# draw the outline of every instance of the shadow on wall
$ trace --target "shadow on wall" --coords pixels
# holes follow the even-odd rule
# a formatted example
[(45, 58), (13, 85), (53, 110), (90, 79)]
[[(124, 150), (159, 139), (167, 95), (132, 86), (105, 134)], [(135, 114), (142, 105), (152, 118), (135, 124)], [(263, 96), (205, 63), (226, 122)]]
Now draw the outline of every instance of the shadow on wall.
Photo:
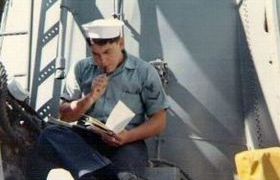
[[(170, 97), (171, 109), (169, 114), (168, 127), (162, 138), (168, 142), (166, 148), (162, 148), (162, 152), (163, 158), (178, 160), (178, 164), (191, 171), (197, 176), (202, 171), (215, 174), (221, 174), (222, 169), (226, 169), (229, 176), (234, 170), (234, 154), (246, 148), (246, 144), (244, 136), (244, 125), (242, 117), (242, 100), (240, 76), (240, 67), (238, 53), (236, 50), (238, 34), (236, 32), (236, 10), (231, 2), (220, 1), (210, 2), (206, 0), (189, 1), (183, 0), (170, 1), (164, 0), (159, 1), (138, 1), (141, 21), (141, 27), (139, 35), (133, 28), (131, 24), (128, 24), (133, 36), (139, 43), (139, 56), (145, 60), (149, 60), (161, 57), (169, 62), (175, 59), (183, 63), (176, 65), (171, 68), (174, 72), (170, 72), (170, 77), (167, 92)], [(170, 32), (174, 33), (183, 45), (184, 51), (190, 52), (194, 60), (186, 59), (178, 49), (179, 44), (170, 44), (170, 34), (162, 34), (170, 27)], [(212, 94), (210, 92), (208, 96), (202, 93), (207, 92), (207, 84), (215, 87), (213, 94), (222, 95), (221, 99), (225, 100), (227, 105), (231, 108), (229, 112), (220, 113), (219, 111), (227, 110), (219, 100), (217, 102), (214, 97), (208, 97)], [(183, 64), (192, 64), (198, 68), (208, 80), (206, 84), (195, 76), (198, 72), (187, 66), (179, 67)], [(183, 68), (182, 72), (179, 77), (176, 68)], [(163, 21), (167, 22), (169, 27), (161, 26)], [(189, 89), (189, 82), (193, 82), (193, 89)], [(192, 71), (194, 76), (187, 76), (188, 71)], [(209, 158), (209, 155), (213, 155), (213, 159)], [(201, 167), (198, 169), (191, 169), (194, 167)], [(209, 151), (210, 147), (216, 150)], [(186, 155), (182, 160), (182, 154)], [(174, 57), (169, 55), (173, 53)], [(216, 168), (219, 163), (220, 167)]]
[[(232, 137), (232, 133), (227, 130), (231, 127), (225, 127), (235, 122), (226, 122), (232, 120), (236, 120), (240, 121), (241, 113), (242, 115), (240, 106), (242, 102), (240, 88), (239, 75), (239, 63), (235, 61), (236, 55), (234, 42), (236, 38), (236, 30), (229, 30), (236, 24), (236, 17), (233, 11), (227, 12), (227, 9), (232, 8), (226, 2), (209, 2), (204, 0), (196, 1), (189, 1), (177, 0), (174, 2), (165, 0), (161, 1), (139, 1), (139, 7), (141, 23), (141, 35), (137, 34), (130, 25), (129, 27), (132, 31), (140, 44), (139, 51), (141, 58), (146, 59), (153, 59), (159, 56), (167, 56), (172, 51), (176, 50), (176, 44), (170, 49), (163, 49), (163, 45), (169, 43), (168, 39), (163, 42), (164, 37), (160, 37), (160, 31), (164, 31), (164, 27), (159, 26), (161, 19), (158, 19), (158, 11), (160, 11), (176, 35), (183, 43), (185, 50), (190, 52), (194, 58), (192, 60), (180, 58), (180, 51), (175, 58), (182, 62), (190, 61), (200, 68), (203, 73), (209, 78), (209, 84), (213, 85), (218, 92), (216, 93), (223, 95), (224, 99), (228, 100), (228, 104), (233, 104), (232, 106), (235, 117), (216, 117), (217, 112), (209, 111), (205, 104), (200, 103), (205, 99), (197, 99), (190, 91), (186, 89), (186, 84), (180, 84), (172, 72), (168, 90), (170, 97), (183, 114), (186, 114), (190, 117), (185, 117), (179, 116), (183, 122), (188, 121), (190, 126), (188, 131), (182, 127), (182, 134), (186, 134), (186, 132), (191, 132), (200, 137), (206, 137), (217, 140), (226, 141), (230, 139), (236, 143), (244, 144), (244, 132), (240, 129), (244, 128), (243, 123), (239, 122), (241, 127), (238, 128), (242, 134), (238, 134), (239, 137)], [(195, 77), (178, 77), (187, 79), (184, 83), (188, 82), (191, 80), (198, 83), (192, 86), (201, 86), (207, 89), (206, 85), (201, 84), (200, 80)], [(193, 67), (185, 67), (185, 72), (191, 71)], [(172, 69), (181, 68), (179, 63), (177, 67)], [(215, 102), (211, 96), (209, 100)], [(212, 106), (221, 106), (219, 103)], [(204, 8), (203, 3), (208, 3)], [(173, 60), (167, 58), (167, 62)], [(212, 14), (213, 9), (217, 10)], [(234, 87), (235, 93), (231, 88)], [(168, 33), (163, 35), (169, 36)], [(202, 93), (202, 91), (196, 93)]]
[(77, 22), (80, 26), (83, 24), (91, 21), (95, 19), (103, 17), (99, 9), (96, 5), (96, 0), (83, 0), (82, 2), (75, 0), (68, 0), (66, 1), (65, 2), (65, 6), (66, 6), (72, 10), (73, 10), (73, 13), (76, 18), (76, 24)]
[[(185, 171), (192, 179), (205, 179), (208, 175), (206, 174), (213, 174), (208, 178), (212, 180), (214, 176), (218, 179), (232, 179), (232, 175), (235, 171), (234, 158), (235, 153), (242, 151), (246, 149), (245, 140), (240, 137), (239, 138), (233, 137), (226, 127), (221, 123), (216, 118), (212, 113), (208, 111), (206, 107), (184, 87), (178, 82), (172, 72), (170, 72), (170, 77), (168, 86), (166, 90), (167, 93), (170, 98), (170, 103), (171, 107), (168, 114), (168, 122), (166, 131), (159, 137), (161, 142), (160, 148), (160, 152), (157, 152), (157, 148), (158, 138), (154, 141), (149, 140), (149, 150), (151, 158), (157, 158), (170, 161)], [(220, 167), (216, 165), (220, 163)], [(204, 174), (200, 174), (203, 170)]]
[[(99, 9), (96, 5), (96, 0), (85, 0), (82, 2), (75, 0), (68, 0), (67, 2), (66, 0), (65, 6), (69, 8), (72, 12), (72, 14), (75, 20), (79, 27), (80, 27), (84, 24), (94, 20), (94, 19), (98, 19), (103, 17)], [(91, 51), (87, 48), (86, 52), (87, 56), (91, 56)]]
[[(220, 84), (228, 84), (231, 86), (241, 86), (232, 77), (239, 72), (239, 64), (235, 61), (236, 57), (235, 45), (234, 42), (236, 38), (236, 13), (234, 9), (233, 3), (221, 1), (212, 2), (205, 0), (190, 1), (182, 0), (171, 1), (165, 0), (160, 1), (139, 1), (139, 8), (141, 19), (141, 25), (140, 52), (141, 58), (147, 60), (168, 55), (168, 52), (163, 52), (163, 44), (169, 43), (173, 39), (168, 39), (169, 34), (162, 34), (166, 37), (159, 37), (160, 31), (164, 32), (166, 27), (161, 26), (163, 19), (158, 19), (160, 14), (161, 14), (181, 42), (190, 53), (195, 61), (193, 61), (203, 72), (224, 97), (227, 100), (229, 90)], [(176, 50), (176, 44), (172, 47)], [(173, 57), (177, 59), (181, 57)], [(227, 76), (224, 75), (226, 71)], [(235, 84), (229, 84), (230, 83), (237, 83)]]
[(141, 18), (141, 23), (140, 21), (141, 26), (140, 37), (138, 40), (139, 44), (139, 54), (142, 59), (148, 60), (152, 60), (156, 58), (162, 58), (163, 56), (163, 50), (161, 45), (162, 43), (161, 42), (158, 24), (157, 11), (156, 12), (157, 6), (157, 2), (159, 1), (146, 1), (138, 0), (140, 14)]
[[(234, 144), (245, 145), (244, 139), (240, 138), (232, 137), (232, 134), (228, 130), (226, 126), (222, 123), (206, 108), (204, 104), (203, 104), (190, 92), (183, 86), (179, 83), (173, 73), (170, 70), (169, 83), (167, 90), (167, 94), (170, 96), (171, 110), (174, 114), (178, 113), (177, 117), (178, 116), (185, 125), (183, 127), (179, 125), (179, 129), (176, 129), (176, 134), (181, 134), (183, 137), (191, 135), (191, 136), (202, 137), (207, 140), (225, 143)], [(172, 131), (170, 132), (172, 136)]]

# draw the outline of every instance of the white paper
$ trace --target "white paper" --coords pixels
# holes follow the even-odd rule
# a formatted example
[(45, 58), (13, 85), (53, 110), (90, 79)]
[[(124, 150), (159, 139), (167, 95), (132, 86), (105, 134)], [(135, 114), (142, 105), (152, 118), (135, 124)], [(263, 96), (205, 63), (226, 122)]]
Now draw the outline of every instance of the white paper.
[(106, 122), (106, 127), (107, 127), (114, 132), (117, 133), (121, 132), (135, 115), (135, 113), (121, 101), (118, 101), (118, 102), (113, 109), (108, 118)]

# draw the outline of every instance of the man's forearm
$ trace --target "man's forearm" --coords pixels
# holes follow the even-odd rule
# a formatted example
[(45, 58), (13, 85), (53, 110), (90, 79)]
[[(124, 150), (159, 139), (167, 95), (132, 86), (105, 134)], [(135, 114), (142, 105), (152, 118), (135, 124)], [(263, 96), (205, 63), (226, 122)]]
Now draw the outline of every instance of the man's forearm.
[(73, 101), (69, 103), (63, 103), (60, 107), (60, 118), (65, 121), (70, 122), (76, 121), (96, 102), (96, 98), (95, 98), (89, 94), (78, 100)]
[(85, 112), (89, 110), (89, 109), (105, 92), (107, 88), (108, 82), (108, 77), (104, 74), (102, 74), (98, 76), (93, 80), (91, 88), (91, 92), (84, 97), (78, 100), (73, 101), (70, 103), (63, 103), (60, 107), (60, 111), (61, 119), (66, 121), (71, 122), (78, 120)]
[(165, 129), (166, 125), (166, 111), (164, 110), (160, 110), (162, 111), (158, 112), (155, 114), (147, 121), (141, 125), (137, 127), (126, 132), (125, 139), (126, 143), (134, 142), (134, 141), (146, 139), (150, 137), (152, 137), (159, 134), (160, 133)]

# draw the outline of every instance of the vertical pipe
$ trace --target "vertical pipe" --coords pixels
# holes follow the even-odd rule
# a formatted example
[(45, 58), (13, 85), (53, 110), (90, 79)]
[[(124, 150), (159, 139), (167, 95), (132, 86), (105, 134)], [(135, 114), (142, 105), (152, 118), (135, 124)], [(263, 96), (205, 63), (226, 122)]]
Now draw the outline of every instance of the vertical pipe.
[(27, 91), (31, 90), (30, 89), (31, 83), (30, 84), (31, 80), (31, 71), (32, 55), (32, 47), (33, 31), (33, 24), (34, 18), (33, 20), (34, 12), (34, 0), (31, 0), (30, 15), (29, 33), (29, 45), (28, 60), (27, 73), (28, 71), (27, 78)]
[(64, 79), (65, 77), (65, 61), (64, 53), (66, 33), (65, 31), (67, 18), (67, 12), (64, 7), (65, 2), (64, 3), (64, 0), (61, 1), (60, 14), (59, 32), (58, 38), (57, 53), (56, 61), (55, 64), (56, 64), (55, 77), (57, 79)]

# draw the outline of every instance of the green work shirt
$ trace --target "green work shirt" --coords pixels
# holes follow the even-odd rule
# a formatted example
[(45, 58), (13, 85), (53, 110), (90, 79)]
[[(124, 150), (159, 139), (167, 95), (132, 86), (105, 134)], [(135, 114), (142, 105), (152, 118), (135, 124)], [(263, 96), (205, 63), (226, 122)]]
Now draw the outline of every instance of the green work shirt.
[[(148, 63), (131, 55), (127, 55), (124, 64), (117, 69), (114, 73), (110, 75), (109, 82), (107, 89), (103, 96), (88, 110), (87, 114), (98, 119), (104, 123), (114, 107), (119, 100), (126, 104), (135, 114), (135, 116), (126, 128), (130, 129), (141, 124), (145, 119), (146, 116), (150, 116), (159, 111), (168, 108), (167, 98), (163, 88), (158, 74), (154, 67)], [(92, 81), (99, 75), (103, 73), (102, 72), (95, 63), (92, 57), (90, 57), (76, 63), (70, 70), (67, 76), (62, 98), (71, 101), (76, 100), (88, 94), (91, 90)]]

